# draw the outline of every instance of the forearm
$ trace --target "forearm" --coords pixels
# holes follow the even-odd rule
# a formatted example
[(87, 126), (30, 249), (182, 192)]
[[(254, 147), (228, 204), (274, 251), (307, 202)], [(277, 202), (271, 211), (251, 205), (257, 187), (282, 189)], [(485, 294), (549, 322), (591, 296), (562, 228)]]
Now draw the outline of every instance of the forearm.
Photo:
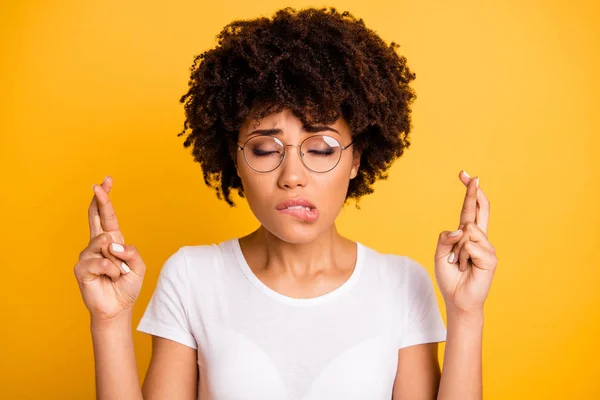
[(448, 326), (441, 380), (437, 400), (482, 400), (482, 356), (483, 310), (476, 313), (468, 315), (449, 312), (446, 317)]
[(92, 335), (96, 376), (96, 396), (97, 400), (130, 399), (143, 399), (142, 392), (140, 387), (134, 350), (134, 346), (132, 334), (132, 319), (131, 312), (127, 312), (113, 321), (100, 321), (91, 317), (90, 327)]

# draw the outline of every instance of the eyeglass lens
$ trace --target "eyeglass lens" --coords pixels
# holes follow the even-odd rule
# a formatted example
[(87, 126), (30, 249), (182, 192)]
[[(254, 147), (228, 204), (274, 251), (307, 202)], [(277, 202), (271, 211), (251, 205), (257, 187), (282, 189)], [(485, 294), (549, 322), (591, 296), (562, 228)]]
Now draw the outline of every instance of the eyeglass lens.
[[(337, 140), (329, 136), (322, 135), (310, 137), (303, 142), (300, 149), (303, 162), (310, 169), (316, 172), (325, 172), (330, 170), (335, 167), (341, 156), (341, 145)], [(270, 171), (278, 167), (284, 154), (284, 145), (280, 140), (272, 136), (261, 135), (254, 137), (247, 141), (244, 147), (244, 156), (250, 167), (258, 171)]]

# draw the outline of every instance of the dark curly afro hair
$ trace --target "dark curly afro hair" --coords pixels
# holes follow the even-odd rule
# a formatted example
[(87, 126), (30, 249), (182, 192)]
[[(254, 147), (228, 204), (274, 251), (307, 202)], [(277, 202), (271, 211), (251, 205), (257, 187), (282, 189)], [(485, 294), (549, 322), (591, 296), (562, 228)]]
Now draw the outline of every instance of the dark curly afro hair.
[(347, 11), (340, 14), (334, 7), (296, 9), (287, 7), (276, 12), (271, 19), (263, 17), (250, 20), (237, 20), (229, 23), (217, 36), (219, 46), (194, 57), (188, 91), (179, 101), (184, 104), (186, 119), (180, 136), (191, 130), (184, 143), (185, 148), (193, 145), (193, 158), (201, 164), (205, 183), (216, 190), (218, 199), (224, 199), (231, 206), (235, 205), (230, 197), (231, 189), (237, 189), (239, 196), (244, 197), (243, 187), (234, 162), (239, 129), (247, 118), (259, 119), (287, 108), (305, 125), (334, 123), (341, 115), (348, 124), (354, 141), (353, 150), (362, 152), (358, 175), (350, 181), (346, 201), (359, 198), (373, 192), (372, 185), (377, 179), (387, 179), (386, 171), (410, 144), (408, 136), (411, 128), (410, 107), (416, 96), (409, 84), (415, 77), (406, 64), (406, 58), (397, 54), (395, 50), (399, 45), (392, 41), (389, 46), (372, 30), (366, 27), (362, 19), (357, 19)]

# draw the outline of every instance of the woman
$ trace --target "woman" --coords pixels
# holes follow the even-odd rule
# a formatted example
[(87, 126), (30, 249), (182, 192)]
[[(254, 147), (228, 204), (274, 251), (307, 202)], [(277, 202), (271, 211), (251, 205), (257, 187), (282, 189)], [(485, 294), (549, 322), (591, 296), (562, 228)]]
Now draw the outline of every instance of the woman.
[[(415, 96), (408, 83), (415, 78), (396, 51), (348, 13), (338, 14), (334, 8), (296, 11), (287, 7), (272, 18), (232, 22), (219, 34), (219, 46), (195, 58), (189, 90), (183, 97), (187, 117), (183, 130), (192, 129), (184, 144), (193, 147), (194, 158), (202, 165), (205, 182), (232, 206), (231, 189), (246, 198), (261, 227), (246, 236), (211, 245), (183, 246), (163, 264), (157, 286), (137, 329), (153, 336), (153, 355), (143, 386), (139, 387), (131, 330), (132, 308), (140, 290), (146, 267), (135, 247), (125, 243), (108, 196), (113, 183), (110, 177), (97, 187), (89, 209), (90, 241), (75, 268), (84, 301), (90, 312), (98, 398), (255, 399), (480, 399), (483, 307), (497, 263), (495, 250), (486, 237), (490, 207), (476, 179), (463, 172), (458, 176), (467, 189), (457, 231), (442, 231), (434, 254), (436, 279), (446, 304), (448, 329), (443, 324), (428, 271), (408, 256), (384, 254), (339, 235), (334, 222), (345, 202), (373, 192), (371, 186), (409, 146), (410, 104)], [(438, 361), (437, 345), (447, 340), (442, 375)]]

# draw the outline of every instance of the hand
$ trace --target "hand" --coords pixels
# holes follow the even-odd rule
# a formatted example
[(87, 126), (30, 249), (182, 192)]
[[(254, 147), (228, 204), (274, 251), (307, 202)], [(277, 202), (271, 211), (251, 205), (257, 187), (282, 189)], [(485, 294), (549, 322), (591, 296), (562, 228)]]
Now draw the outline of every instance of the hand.
[[(94, 185), (94, 195), (88, 211), (88, 217), (90, 233), (90, 240), (88, 245), (79, 255), (79, 260), (75, 266), (74, 270), (84, 302), (92, 318), (106, 320), (116, 317), (124, 311), (131, 311), (141, 289), (146, 267), (134, 245), (125, 245), (112, 204), (109, 199), (108, 194), (112, 186), (112, 178), (108, 176), (101, 185)], [(114, 251), (111, 244), (122, 245), (124, 252)]]
[(466, 194), (460, 216), (460, 222), (458, 228), (462, 230), (456, 237), (449, 236), (450, 231), (442, 231), (439, 236), (434, 258), (436, 279), (446, 304), (447, 312), (470, 313), (481, 313), (493, 279), (497, 264), (496, 250), (488, 240), (487, 233), (490, 210), (490, 204), (481, 188), (477, 186), (477, 178), (471, 178), (462, 170), (458, 177), (467, 188)]

